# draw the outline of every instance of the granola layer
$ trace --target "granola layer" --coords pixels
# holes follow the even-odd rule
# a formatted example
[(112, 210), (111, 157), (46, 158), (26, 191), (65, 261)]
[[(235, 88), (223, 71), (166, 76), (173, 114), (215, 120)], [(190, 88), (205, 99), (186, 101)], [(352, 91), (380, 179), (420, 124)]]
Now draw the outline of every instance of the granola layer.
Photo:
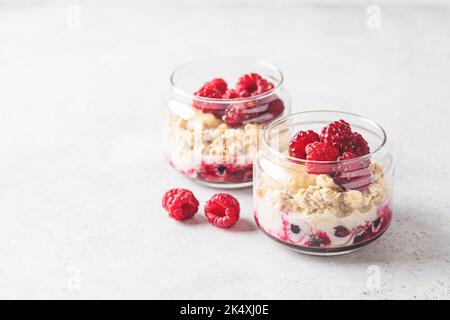
[(384, 170), (382, 164), (374, 162), (370, 163), (371, 184), (363, 190), (347, 190), (336, 184), (330, 176), (324, 174), (316, 175), (307, 173), (304, 167), (296, 164), (280, 166), (262, 158), (259, 163), (262, 171), (255, 194), (255, 216), (261, 228), (271, 235), (283, 241), (299, 245), (317, 247), (325, 246), (330, 247), (337, 247), (364, 241), (374, 237), (387, 228), (391, 219), (391, 210), (389, 206), (389, 194), (387, 185), (384, 178)]
[[(241, 172), (244, 170), (249, 173), (243, 179), (251, 181), (251, 176), (253, 160), (258, 149), (261, 135), (265, 125), (249, 123), (237, 128), (232, 128), (212, 114), (204, 113), (192, 108), (191, 112), (183, 117), (176, 115), (171, 115), (169, 120), (168, 133), (169, 141), (168, 145), (167, 156), (172, 165), (178, 170), (192, 177), (197, 177), (205, 172), (205, 166), (209, 170), (208, 165), (215, 165), (215, 170), (221, 170), (220, 165), (224, 165), (225, 170), (229, 170), (224, 175), (234, 174), (234, 178), (238, 179), (236, 172)], [(216, 179), (219, 172), (210, 179)], [(226, 167), (232, 165), (233, 167)]]

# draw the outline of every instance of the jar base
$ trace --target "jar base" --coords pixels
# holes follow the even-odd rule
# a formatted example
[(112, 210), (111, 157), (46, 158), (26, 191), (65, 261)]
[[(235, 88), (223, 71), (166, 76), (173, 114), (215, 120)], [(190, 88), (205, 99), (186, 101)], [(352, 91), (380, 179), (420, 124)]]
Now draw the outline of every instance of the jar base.
[(190, 178), (188, 179), (192, 180), (197, 183), (205, 186), (217, 189), (239, 189), (248, 188), (252, 187), (253, 183), (252, 181), (243, 182), (239, 183), (219, 183), (209, 182), (207, 181), (194, 178)]
[(315, 256), (335, 256), (348, 254), (354, 252), (363, 247), (373, 242), (383, 235), (387, 228), (374, 237), (364, 242), (344, 247), (326, 248), (308, 247), (300, 246), (284, 242), (276, 238), (269, 234), (259, 226), (259, 228), (266, 236), (280, 244), (288, 247), (292, 250), (303, 254)]

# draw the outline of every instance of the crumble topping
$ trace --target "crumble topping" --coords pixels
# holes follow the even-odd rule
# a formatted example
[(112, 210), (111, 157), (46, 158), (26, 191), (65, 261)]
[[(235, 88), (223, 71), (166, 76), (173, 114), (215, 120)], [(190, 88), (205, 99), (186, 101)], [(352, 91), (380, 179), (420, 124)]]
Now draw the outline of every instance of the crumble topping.
[(258, 149), (262, 133), (265, 126), (264, 124), (254, 124), (250, 123), (237, 128), (232, 128), (222, 121), (211, 114), (203, 113), (193, 109), (193, 113), (186, 120), (177, 115), (171, 115), (169, 121), (169, 134), (171, 141), (171, 148), (182, 150), (184, 154), (190, 154), (197, 157), (209, 159), (219, 159), (228, 163), (251, 163)]
[(355, 212), (367, 212), (372, 207), (381, 203), (384, 199), (387, 193), (387, 188), (384, 178), (383, 164), (372, 162), (370, 166), (372, 181), (370, 185), (365, 189), (361, 191), (355, 190), (345, 190), (335, 183), (330, 176), (323, 174), (317, 175), (309, 174), (300, 170), (298, 171), (288, 170), (291, 179), (283, 180), (275, 179), (265, 171), (261, 174), (259, 186), (256, 192), (256, 196), (263, 197), (274, 205), (277, 209), (287, 212), (294, 212), (308, 215), (321, 214), (328, 211), (339, 217), (347, 216)]

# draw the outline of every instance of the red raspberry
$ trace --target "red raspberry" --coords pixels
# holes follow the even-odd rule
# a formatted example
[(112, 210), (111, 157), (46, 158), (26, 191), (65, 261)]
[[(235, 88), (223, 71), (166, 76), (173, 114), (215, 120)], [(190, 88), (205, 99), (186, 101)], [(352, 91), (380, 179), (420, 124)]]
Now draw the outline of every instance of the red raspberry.
[(214, 99), (219, 99), (221, 98), (223, 94), (215, 85), (210, 82), (207, 82), (196, 92), (193, 94), (200, 97), (202, 97)]
[(169, 189), (163, 196), (162, 201), (162, 207), (168, 212), (170, 217), (176, 220), (183, 220), (187, 219), (191, 217), (198, 211), (199, 203), (191, 191), (185, 189), (179, 188)]
[(239, 93), (246, 92), (250, 95), (256, 95), (261, 94), (270, 90), (274, 87), (272, 83), (269, 82), (258, 74), (254, 73), (249, 73), (251, 74), (246, 74), (240, 77), (236, 85), (236, 88)]
[(315, 142), (308, 144), (305, 149), (306, 153), (306, 158), (307, 160), (318, 161), (336, 161), (339, 156), (339, 151), (333, 146), (323, 142)]
[(250, 93), (248, 91), (244, 90), (239, 92), (239, 96), (242, 98), (246, 98), (250, 96)]
[(371, 175), (369, 167), (370, 162), (366, 160), (361, 161), (355, 160), (357, 161), (345, 162), (347, 160), (351, 160), (356, 158), (355, 154), (351, 152), (344, 152), (343, 155), (338, 158), (338, 161), (344, 161), (344, 162), (337, 165), (337, 169), (332, 175), (334, 182), (339, 185), (348, 190), (351, 189), (361, 190), (367, 187), (371, 182)]
[(347, 122), (343, 120), (339, 120), (331, 123), (322, 129), (320, 138), (322, 142), (324, 142), (334, 146), (338, 149), (340, 153), (347, 151), (352, 151), (352, 146), (351, 148), (353, 134), (350, 126)]
[(216, 78), (210, 81), (211, 85), (213, 85), (216, 89), (222, 93), (222, 96), (227, 90), (228, 86), (226, 82), (226, 81), (221, 78)]
[(225, 99), (235, 99), (240, 97), (239, 92), (237, 90), (233, 89), (227, 89), (222, 98)]
[(289, 155), (296, 158), (301, 159), (305, 159), (306, 157), (306, 153), (305, 149), (308, 144), (319, 141), (319, 139), (320, 139), (318, 134), (312, 130), (307, 130), (309, 131), (299, 131), (291, 140), (289, 146)]
[(232, 196), (228, 194), (220, 193), (214, 195), (211, 199), (206, 202), (204, 210), (207, 218), (210, 223), (218, 227), (223, 228), (227, 228), (232, 226), (238, 221), (240, 212), (240, 206), (238, 201)]
[(350, 152), (345, 152), (340, 156), (339, 156), (337, 160), (340, 161), (354, 159), (356, 157), (354, 153)]
[(285, 108), (284, 105), (283, 101), (281, 99), (277, 99), (269, 103), (267, 112), (273, 116), (273, 118), (272, 119), (277, 117), (283, 113)]
[(247, 122), (251, 119), (258, 117), (261, 113), (258, 107), (256, 107), (254, 103), (239, 103), (237, 104), (232, 104), (228, 106), (223, 117), (223, 121), (229, 126), (233, 128), (239, 127)]
[(237, 91), (241, 92), (242, 91), (246, 91), (251, 94), (251, 93), (255, 92), (258, 88), (256, 82), (262, 78), (261, 76), (255, 73), (249, 73), (251, 74), (246, 74), (240, 77), (237, 82), (236, 87)]
[[(334, 146), (327, 144), (323, 142), (314, 142), (307, 145), (305, 149), (306, 153), (306, 159), (314, 161), (335, 161), (339, 156), (339, 152)], [(314, 174), (328, 174), (332, 173), (335, 169), (335, 165), (333, 164), (307, 163), (307, 172)]]
[(358, 157), (363, 156), (370, 153), (370, 149), (367, 142), (362, 136), (362, 135), (356, 132), (354, 132), (352, 137), (353, 151), (357, 158)]
[(269, 82), (265, 79), (260, 79), (256, 81), (256, 85), (257, 89), (252, 93), (251, 94), (252, 96), (261, 94), (266, 92), (274, 88), (274, 85), (270, 82)]
[(236, 104), (228, 106), (223, 117), (223, 121), (229, 126), (233, 128), (239, 127), (241, 125), (245, 122), (248, 118), (247, 112), (245, 104)]
[[(205, 83), (198, 91), (194, 93), (195, 96), (214, 99), (221, 99), (227, 90), (227, 83), (223, 79), (217, 78)], [(194, 100), (193, 105), (198, 109), (206, 113), (211, 113), (219, 117), (223, 115), (223, 107), (221, 104)]]

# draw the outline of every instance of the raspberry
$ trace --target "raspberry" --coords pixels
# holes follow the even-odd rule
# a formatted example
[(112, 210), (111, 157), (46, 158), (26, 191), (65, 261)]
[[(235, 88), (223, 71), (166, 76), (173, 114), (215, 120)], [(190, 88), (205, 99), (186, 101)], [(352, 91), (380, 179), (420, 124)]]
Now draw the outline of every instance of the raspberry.
[(246, 98), (250, 96), (250, 93), (248, 91), (244, 90), (239, 92), (239, 96), (242, 98)]
[[(240, 77), (236, 85), (236, 89), (242, 97), (242, 92), (246, 92), (250, 95), (256, 95), (261, 94), (270, 90), (274, 88), (273, 84), (269, 82), (258, 74), (254, 73), (249, 73), (251, 74), (246, 74)], [(245, 93), (243, 95), (247, 95)]]
[(233, 128), (239, 127), (240, 125), (244, 124), (249, 120), (258, 117), (261, 113), (258, 108), (252, 103), (240, 103), (238, 104), (232, 104), (228, 106), (223, 117), (223, 121), (228, 125)]
[(270, 82), (269, 82), (265, 79), (260, 79), (256, 81), (256, 87), (257, 87), (256, 91), (252, 92), (251, 94), (252, 96), (261, 94), (273, 89), (274, 85)]
[(246, 91), (251, 94), (251, 93), (255, 92), (258, 88), (256, 82), (262, 78), (261, 76), (255, 73), (249, 73), (251, 74), (246, 74), (240, 77), (236, 85), (236, 89), (240, 92), (242, 91)]
[(226, 90), (222, 98), (225, 99), (235, 99), (240, 97), (238, 91), (234, 89), (230, 89)]
[(273, 116), (274, 119), (283, 113), (285, 108), (284, 105), (284, 104), (281, 99), (277, 99), (269, 103), (267, 112)]
[(308, 144), (305, 149), (306, 153), (306, 158), (307, 160), (318, 161), (335, 161), (339, 157), (339, 153), (337, 149), (331, 145), (327, 144), (323, 142), (315, 142)]
[(248, 117), (246, 113), (246, 108), (244, 104), (236, 104), (234, 105), (230, 105), (225, 111), (225, 113), (223, 117), (223, 121), (228, 125), (233, 128), (239, 127), (241, 125), (248, 119)]
[[(223, 95), (227, 92), (227, 83), (223, 79), (217, 78), (205, 83), (199, 90), (194, 93), (195, 96), (213, 99), (222, 99)], [(195, 107), (206, 113), (211, 113), (219, 117), (223, 115), (223, 106), (217, 103), (206, 102), (194, 100), (193, 105)]]
[(206, 202), (204, 210), (207, 218), (210, 223), (218, 227), (223, 228), (227, 228), (232, 226), (238, 221), (240, 212), (240, 206), (238, 201), (232, 196), (228, 194), (220, 193), (214, 195), (211, 199)]
[(299, 131), (291, 140), (289, 146), (289, 155), (296, 158), (301, 159), (305, 159), (306, 157), (306, 153), (305, 149), (308, 144), (311, 143), (316, 142), (320, 139), (318, 134), (312, 130), (307, 130), (309, 131)]
[(170, 217), (176, 220), (183, 220), (187, 219), (191, 217), (198, 211), (199, 203), (191, 191), (185, 189), (179, 188), (169, 189), (163, 196), (162, 201), (162, 207), (168, 212)]
[(346, 160), (351, 160), (356, 158), (355, 154), (351, 152), (344, 152), (338, 159), (338, 161), (345, 161), (337, 165), (337, 169), (332, 175), (334, 182), (339, 185), (348, 190), (351, 189), (361, 190), (367, 187), (371, 182), (371, 175), (369, 167), (370, 162), (366, 160), (354, 161), (346, 162)]
[(212, 86), (213, 86), (223, 95), (227, 90), (228, 85), (227, 85), (226, 81), (220, 78), (216, 78), (210, 81), (210, 82)]
[(337, 160), (339, 161), (348, 160), (354, 159), (356, 157), (354, 153), (346, 151), (347, 152), (344, 152), (340, 157), (339, 156)]
[(370, 153), (370, 149), (367, 142), (362, 136), (362, 135), (356, 132), (354, 132), (352, 137), (353, 151), (357, 158), (358, 157), (363, 156)]
[[(307, 145), (305, 149), (306, 153), (306, 159), (314, 161), (335, 161), (339, 156), (339, 152), (334, 146), (327, 144), (323, 142), (314, 142)], [(335, 165), (333, 164), (307, 163), (307, 172), (314, 174), (328, 174), (332, 173), (335, 169)]]
[(334, 146), (338, 149), (340, 153), (347, 151), (352, 151), (351, 145), (352, 139), (353, 134), (350, 126), (347, 122), (343, 120), (339, 120), (331, 123), (322, 129), (320, 139), (324, 142)]
[(193, 94), (200, 97), (202, 97), (214, 99), (220, 99), (222, 96), (224, 92), (220, 91), (213, 82), (207, 82), (196, 92)]

